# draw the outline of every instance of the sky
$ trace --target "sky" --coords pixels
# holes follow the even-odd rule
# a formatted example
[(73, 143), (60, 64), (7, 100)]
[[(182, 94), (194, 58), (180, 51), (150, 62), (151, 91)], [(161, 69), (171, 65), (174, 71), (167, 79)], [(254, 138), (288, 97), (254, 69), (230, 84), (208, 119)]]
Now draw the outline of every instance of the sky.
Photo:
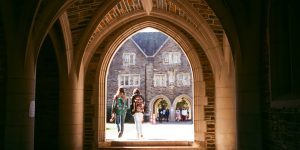
[(161, 32), (158, 30), (150, 27), (146, 27), (148, 28), (145, 28), (139, 31), (140, 32)]

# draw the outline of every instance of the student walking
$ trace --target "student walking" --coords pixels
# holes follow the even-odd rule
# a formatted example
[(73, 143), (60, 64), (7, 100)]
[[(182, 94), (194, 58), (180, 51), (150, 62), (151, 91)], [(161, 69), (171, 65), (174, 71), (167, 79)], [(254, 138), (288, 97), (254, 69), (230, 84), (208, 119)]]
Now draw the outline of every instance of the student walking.
[(112, 106), (112, 117), (110, 121), (112, 122), (115, 118), (116, 126), (117, 124), (118, 134), (118, 138), (121, 138), (123, 134), (124, 130), (124, 127), (125, 119), (128, 107), (128, 98), (126, 98), (125, 89), (120, 87), (117, 91), (115, 95), (114, 96)]
[(145, 102), (143, 97), (140, 93), (139, 89), (137, 88), (136, 87), (133, 91), (133, 94), (131, 98), (132, 106), (131, 110), (134, 117), (134, 119), (136, 127), (137, 134), (137, 138), (143, 138), (142, 125), (144, 116)]

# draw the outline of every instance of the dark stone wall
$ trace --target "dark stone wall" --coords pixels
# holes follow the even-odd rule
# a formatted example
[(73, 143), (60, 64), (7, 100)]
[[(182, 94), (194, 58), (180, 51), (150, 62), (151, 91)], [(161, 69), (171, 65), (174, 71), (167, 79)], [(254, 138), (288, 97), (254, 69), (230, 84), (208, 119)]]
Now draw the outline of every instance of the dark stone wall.
[(298, 108), (286, 108), (282, 107), (284, 108), (274, 108), (270, 109), (269, 113), (268, 124), (268, 131), (270, 134), (266, 137), (268, 140), (266, 144), (268, 148), (268, 149), (277, 150), (298, 150), (300, 147), (300, 116), (300, 109)]
[(35, 149), (40, 149), (47, 150), (45, 149), (53, 150), (59, 148), (58, 143), (58, 132), (59, 110), (59, 77), (58, 66), (53, 46), (51, 41), (48, 36), (42, 46), (38, 59), (36, 74), (36, 89), (35, 112), (35, 141), (34, 145)]
[(264, 130), (263, 134), (264, 138), (264, 149), (279, 150), (296, 150), (300, 149), (300, 92), (299, 88), (300, 82), (300, 70), (295, 67), (300, 65), (300, 59), (299, 61), (300, 54), (298, 42), (299, 29), (300, 23), (297, 21), (300, 16), (297, 10), (300, 2), (294, 1), (286, 1), (280, 0), (278, 1), (271, 1), (267, 4), (270, 9), (266, 10), (267, 13), (266, 38), (264, 57), (264, 79), (265, 83), (264, 88), (264, 94), (263, 96), (265, 99), (263, 107), (263, 126)]
[(0, 20), (0, 121), (0, 149), (4, 149), (4, 139), (5, 129), (6, 111), (5, 107), (6, 103), (5, 104), (6, 98), (6, 70), (7, 72), (6, 65), (6, 53), (5, 40), (3, 26), (2, 22)]

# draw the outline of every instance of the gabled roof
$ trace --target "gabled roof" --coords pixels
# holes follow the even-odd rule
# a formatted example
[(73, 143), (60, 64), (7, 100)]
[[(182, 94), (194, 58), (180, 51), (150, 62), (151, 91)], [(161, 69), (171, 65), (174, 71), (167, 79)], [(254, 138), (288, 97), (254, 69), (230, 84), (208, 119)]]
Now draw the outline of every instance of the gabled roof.
[(134, 41), (147, 56), (153, 56), (160, 48), (165, 42), (168, 38), (168, 36), (160, 32), (140, 32), (132, 36), (132, 38)]

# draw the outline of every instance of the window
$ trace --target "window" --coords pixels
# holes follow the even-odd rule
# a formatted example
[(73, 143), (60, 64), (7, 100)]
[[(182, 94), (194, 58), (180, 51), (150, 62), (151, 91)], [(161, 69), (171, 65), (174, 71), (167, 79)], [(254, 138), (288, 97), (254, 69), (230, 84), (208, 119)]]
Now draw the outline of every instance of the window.
[(190, 84), (190, 74), (188, 73), (181, 73), (177, 74), (177, 85), (180, 86), (189, 86)]
[(135, 65), (135, 58), (136, 54), (134, 53), (123, 53), (123, 65), (126, 66)]
[(154, 87), (164, 86), (168, 85), (166, 83), (167, 79), (167, 75), (165, 74), (154, 74)]
[(163, 56), (163, 63), (166, 64), (179, 64), (180, 62), (180, 56), (181, 56), (180, 52), (164, 52), (162, 58)]
[(121, 74), (119, 75), (118, 76), (118, 85), (121, 86), (127, 87), (138, 86), (140, 85), (140, 75), (138, 74)]
[(175, 84), (175, 71), (168, 71), (168, 76), (169, 86), (174, 86)]

